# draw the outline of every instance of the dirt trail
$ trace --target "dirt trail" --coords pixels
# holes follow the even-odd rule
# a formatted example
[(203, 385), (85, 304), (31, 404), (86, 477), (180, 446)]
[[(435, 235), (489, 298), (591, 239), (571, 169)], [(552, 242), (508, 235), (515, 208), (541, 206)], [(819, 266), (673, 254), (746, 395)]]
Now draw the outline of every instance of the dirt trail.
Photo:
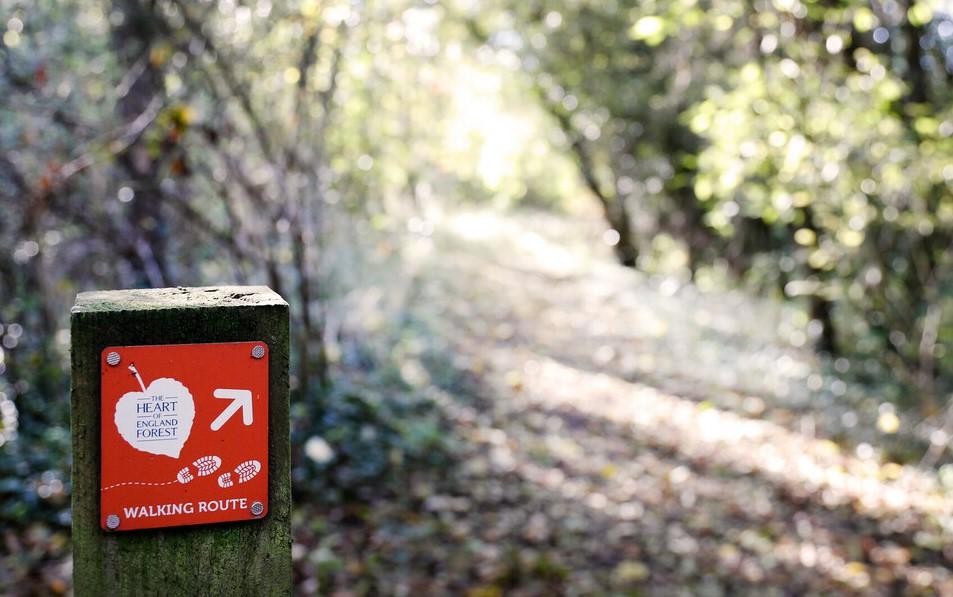
[[(453, 349), (457, 363), (479, 380), (481, 403), (467, 406), (451, 399), (444, 403), (473, 445), (483, 446), (486, 459), (475, 458), (477, 471), (462, 471), (462, 487), (487, 485), (508, 493), (516, 483), (522, 497), (486, 518), (510, 520), (511, 529), (497, 530), (514, 541), (552, 547), (568, 572), (561, 589), (571, 592), (643, 586), (670, 593), (682, 586), (693, 594), (751, 593), (792, 593), (838, 591), (874, 593), (953, 591), (948, 561), (943, 554), (953, 513), (953, 501), (941, 492), (932, 476), (848, 453), (818, 436), (816, 423), (805, 434), (804, 413), (812, 406), (808, 383), (818, 366), (810, 352), (794, 348), (780, 336), (796, 325), (781, 307), (737, 293), (707, 293), (670, 279), (652, 279), (616, 266), (594, 238), (577, 233), (579, 226), (551, 215), (503, 219), (481, 212), (448, 220), (425, 267), (418, 308)], [(492, 546), (494, 523), (480, 524)], [(575, 570), (603, 572), (575, 577)]]
[[(547, 215), (498, 216), (487, 211), (437, 219), (433, 233), (416, 237), (407, 247), (407, 317), (424, 329), (420, 361), (446, 363), (456, 373), (448, 377), (432, 366), (405, 366), (405, 377), (426, 390), (441, 410), (459, 444), (458, 464), (450, 472), (412, 474), (404, 499), (380, 499), (365, 522), (371, 529), (335, 548), (359, 558), (370, 549), (381, 565), (372, 584), (394, 594), (541, 595), (649, 594), (654, 595), (953, 594), (950, 540), (953, 535), (953, 500), (943, 492), (932, 474), (883, 462), (872, 445), (878, 434), (846, 383), (822, 373), (811, 351), (793, 346), (803, 325), (795, 311), (736, 292), (704, 292), (685, 282), (648, 276), (617, 266), (599, 240), (599, 226)], [(854, 441), (834, 443), (825, 437), (847, 431)]]

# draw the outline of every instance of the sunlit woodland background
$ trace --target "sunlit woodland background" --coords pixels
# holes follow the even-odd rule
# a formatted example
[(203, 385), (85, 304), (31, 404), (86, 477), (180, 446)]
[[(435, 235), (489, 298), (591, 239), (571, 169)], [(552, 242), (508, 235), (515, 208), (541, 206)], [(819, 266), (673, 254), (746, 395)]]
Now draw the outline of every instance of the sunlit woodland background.
[(953, 409), (953, 5), (947, 0), (454, 0), (445, 3), (405, 0), (0, 0), (0, 592), (69, 592), (69, 306), (82, 289), (267, 283), (292, 304), (296, 587), (303, 594), (704, 594), (953, 594)]

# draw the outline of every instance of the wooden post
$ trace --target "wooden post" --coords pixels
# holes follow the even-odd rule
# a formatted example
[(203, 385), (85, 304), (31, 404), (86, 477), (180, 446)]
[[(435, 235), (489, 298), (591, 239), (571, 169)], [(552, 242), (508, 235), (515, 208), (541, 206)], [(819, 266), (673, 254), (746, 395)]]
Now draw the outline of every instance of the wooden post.
[[(279, 295), (265, 287), (229, 287), (180, 288), (79, 293), (72, 311), (71, 333), (72, 355), (71, 419), (73, 460), (72, 537), (73, 541), (75, 594), (79, 596), (168, 595), (289, 595), (292, 589), (290, 456), (289, 433), (289, 306)], [(267, 512), (261, 519), (168, 528), (112, 532), (103, 529), (100, 509), (101, 475), (101, 372), (104, 348), (116, 346), (253, 342), (265, 342), (268, 352), (268, 409)], [(231, 425), (242, 424), (239, 415)]]

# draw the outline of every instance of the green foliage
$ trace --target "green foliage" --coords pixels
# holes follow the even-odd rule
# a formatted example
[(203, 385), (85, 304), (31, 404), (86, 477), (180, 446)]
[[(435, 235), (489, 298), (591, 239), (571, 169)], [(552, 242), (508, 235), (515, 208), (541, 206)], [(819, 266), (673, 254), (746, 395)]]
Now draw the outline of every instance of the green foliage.
[[(23, 336), (20, 325), (0, 326), (6, 333), (0, 335), (6, 348), (0, 348), (0, 373), (0, 448), (0, 519), (4, 524), (19, 527), (32, 522), (42, 521), (54, 527), (68, 527), (70, 523), (69, 507), (70, 485), (69, 471), (70, 443), (68, 420), (68, 376), (58, 365), (60, 361), (39, 353), (43, 339)], [(9, 379), (17, 379), (15, 385), (9, 383)]]
[[(470, 13), (479, 42), (503, 55), (516, 50), (586, 181), (603, 205), (608, 224), (621, 233), (620, 244), (631, 243), (642, 268), (675, 267), (691, 277), (704, 270), (728, 270), (758, 290), (802, 302), (811, 320), (807, 334), (822, 351), (851, 357), (858, 361), (879, 356), (911, 390), (904, 402), (934, 412), (953, 385), (953, 358), (944, 347), (953, 327), (953, 263), (948, 248), (953, 242), (953, 123), (950, 49), (953, 20), (924, 3), (910, 3), (904, 10), (887, 11), (878, 3), (853, 2), (829, 6), (808, 2), (723, 2), (707, 7), (692, 0), (667, 0), (644, 3), (497, 3), (497, 12)], [(682, 249), (682, 263), (657, 254), (658, 239), (674, 238)]]
[(296, 490), (301, 494), (320, 495), (323, 501), (330, 503), (366, 498), (397, 481), (404, 465), (437, 466), (447, 461), (447, 448), (444, 433), (434, 417), (432, 406), (427, 403), (409, 404), (393, 400), (376, 400), (364, 394), (341, 392), (325, 398), (318, 414), (297, 420), (293, 442), (301, 448), (293, 473)]

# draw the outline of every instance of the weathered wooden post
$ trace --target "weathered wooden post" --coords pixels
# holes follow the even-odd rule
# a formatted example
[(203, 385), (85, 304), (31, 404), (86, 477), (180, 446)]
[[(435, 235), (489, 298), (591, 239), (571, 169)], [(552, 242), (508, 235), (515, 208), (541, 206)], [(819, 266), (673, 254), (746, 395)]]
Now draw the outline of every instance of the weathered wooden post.
[(290, 518), (291, 512), (289, 420), (289, 310), (286, 301), (266, 287), (207, 287), (79, 293), (72, 311), (72, 381), (71, 414), (73, 458), (73, 540), (75, 593), (80, 596), (163, 595), (288, 595), (292, 587)]

